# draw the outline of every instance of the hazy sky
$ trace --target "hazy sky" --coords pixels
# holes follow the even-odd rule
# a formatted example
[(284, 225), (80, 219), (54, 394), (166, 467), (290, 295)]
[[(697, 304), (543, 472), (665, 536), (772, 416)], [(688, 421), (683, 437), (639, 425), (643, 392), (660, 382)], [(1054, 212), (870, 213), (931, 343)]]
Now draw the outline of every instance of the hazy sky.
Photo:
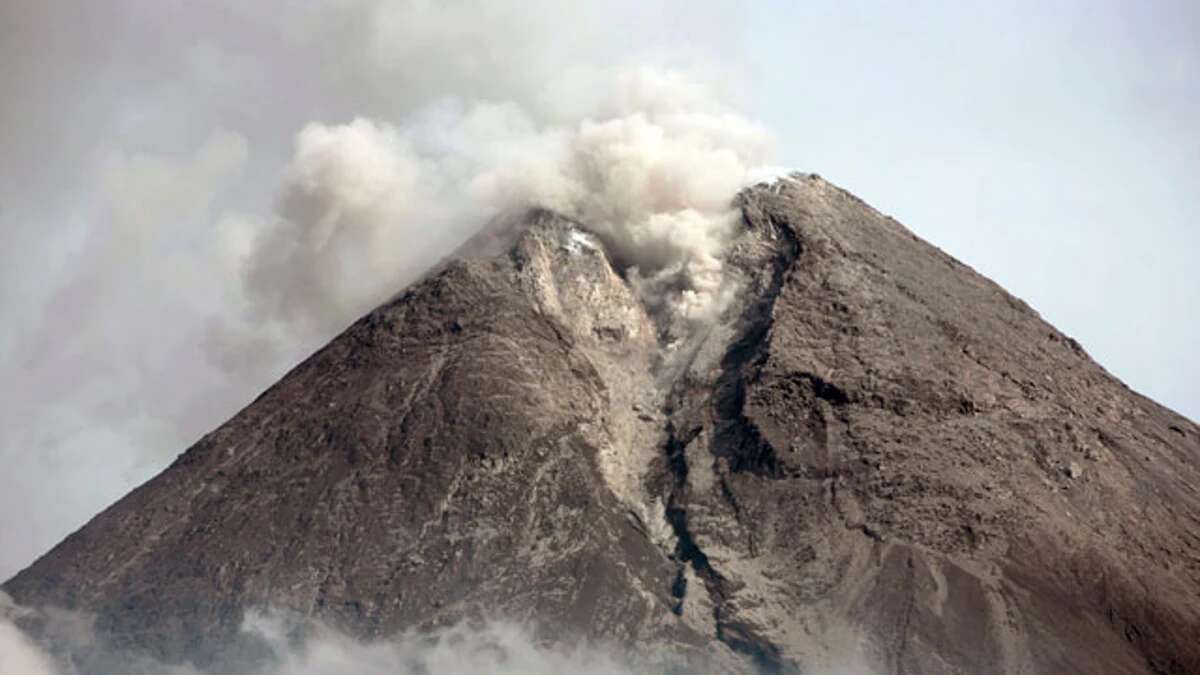
[[(0, 463), (0, 578), (7, 577), (217, 425), (394, 283), (402, 284), (475, 222), (482, 175), (509, 187), (494, 167), (533, 168), (591, 117), (623, 121), (602, 130), (637, 134), (639, 114), (667, 132), (718, 118), (728, 123), (699, 137), (715, 151), (736, 146), (739, 162), (759, 157), (757, 121), (774, 140), (765, 162), (821, 173), (1008, 288), (1082, 343), (1097, 360), (1132, 387), (1195, 419), (1200, 417), (1200, 276), (1195, 269), (1200, 237), (1200, 10), (1191, 2), (1123, 3), (814, 3), (624, 2), (565, 8), (550, 3), (351, 0), (328, 3), (106, 1), (0, 3)], [(344, 258), (304, 259), (293, 239), (341, 232), (337, 251), (362, 264), (347, 275)], [(682, 77), (639, 76), (613, 90), (611, 74), (648, 65)], [(377, 200), (395, 190), (404, 200)]]

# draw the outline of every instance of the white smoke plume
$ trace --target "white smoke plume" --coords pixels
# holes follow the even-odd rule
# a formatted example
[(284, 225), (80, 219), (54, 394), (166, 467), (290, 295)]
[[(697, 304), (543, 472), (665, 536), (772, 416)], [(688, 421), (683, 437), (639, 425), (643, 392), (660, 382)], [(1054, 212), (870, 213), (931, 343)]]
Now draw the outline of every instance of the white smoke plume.
[[(528, 109), (514, 102), (444, 100), (430, 104), (397, 124), (360, 118), (341, 124), (311, 123), (298, 133), (272, 221), (259, 225), (248, 219), (223, 234), (236, 243), (224, 248), (235, 255), (249, 323), (276, 321), (282, 335), (300, 331), (326, 336), (392, 294), (500, 211), (540, 205), (576, 218), (600, 235), (654, 310), (666, 314), (668, 324), (713, 320), (729, 295), (721, 263), (722, 250), (736, 233), (736, 214), (731, 211), (731, 198), (768, 154), (769, 138), (762, 128), (725, 108), (703, 87), (674, 72), (639, 68), (592, 77), (592, 108), (574, 111), (578, 119), (563, 120), (561, 107)], [(551, 83), (547, 91), (564, 91), (569, 84)]]

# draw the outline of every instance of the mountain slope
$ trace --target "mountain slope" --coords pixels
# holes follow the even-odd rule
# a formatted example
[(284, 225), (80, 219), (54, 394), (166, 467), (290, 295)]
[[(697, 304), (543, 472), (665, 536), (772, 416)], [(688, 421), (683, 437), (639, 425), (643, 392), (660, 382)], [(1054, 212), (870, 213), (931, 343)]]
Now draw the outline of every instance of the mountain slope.
[(3, 586), (22, 605), (66, 607), (94, 614), (98, 635), (117, 648), (215, 666), (254, 655), (260, 647), (238, 630), (248, 609), (270, 607), (316, 617), (367, 639), (489, 614), (537, 622), (545, 639), (604, 638), (647, 653), (663, 646), (715, 669), (805, 670), (858, 658), (886, 673), (1200, 673), (1200, 428), (1124, 387), (1021, 302), (849, 194), (811, 175), (750, 188), (737, 198), (746, 230), (726, 254), (742, 293), (724, 321), (665, 345), (660, 325), (585, 226), (540, 210), (485, 233), (463, 249), (483, 257), (452, 261), (357, 323), (175, 462)]

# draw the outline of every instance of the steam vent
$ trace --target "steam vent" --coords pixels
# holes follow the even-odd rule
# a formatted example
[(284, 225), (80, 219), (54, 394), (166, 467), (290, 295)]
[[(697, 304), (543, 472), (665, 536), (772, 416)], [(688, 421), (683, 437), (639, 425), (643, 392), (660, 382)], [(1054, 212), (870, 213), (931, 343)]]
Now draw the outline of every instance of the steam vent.
[(722, 317), (682, 334), (671, 329), (590, 226), (542, 209), (498, 222), (420, 281), (361, 319), (155, 476), (2, 586), (23, 607), (61, 607), (93, 618), (97, 643), (78, 648), (39, 615), (20, 624), (87, 674), (104, 672), (100, 654), (122, 652), (223, 673), (264, 649), (242, 627), (248, 614), (267, 609), (321, 622), (365, 641), (497, 616), (536, 623), (539, 640), (624, 644), (670, 673), (1200, 673), (1200, 427), (1130, 390), (1020, 300), (853, 196), (815, 176), (796, 174), (744, 190), (737, 198), (742, 230), (721, 261), (736, 286)]

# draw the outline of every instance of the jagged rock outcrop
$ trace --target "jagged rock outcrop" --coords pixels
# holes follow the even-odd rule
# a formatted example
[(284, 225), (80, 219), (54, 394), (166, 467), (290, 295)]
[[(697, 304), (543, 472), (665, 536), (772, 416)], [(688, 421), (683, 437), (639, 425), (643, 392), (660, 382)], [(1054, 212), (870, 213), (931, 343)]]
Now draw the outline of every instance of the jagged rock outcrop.
[(659, 325), (584, 225), (542, 210), (488, 232), (463, 249), (480, 257), (451, 261), (357, 323), (153, 478), (3, 586), (20, 604), (85, 610), (106, 643), (167, 661), (217, 665), (257, 649), (239, 628), (246, 611), (267, 606), (318, 618), (365, 638), (496, 614), (539, 623), (544, 638), (602, 637), (648, 653), (662, 646), (715, 670), (808, 671), (853, 660), (881, 673), (1200, 673), (1200, 427), (1129, 390), (1023, 303), (847, 193), (813, 176), (799, 176), (746, 190), (737, 198), (746, 226), (725, 260), (741, 291), (724, 320), (666, 345)]

